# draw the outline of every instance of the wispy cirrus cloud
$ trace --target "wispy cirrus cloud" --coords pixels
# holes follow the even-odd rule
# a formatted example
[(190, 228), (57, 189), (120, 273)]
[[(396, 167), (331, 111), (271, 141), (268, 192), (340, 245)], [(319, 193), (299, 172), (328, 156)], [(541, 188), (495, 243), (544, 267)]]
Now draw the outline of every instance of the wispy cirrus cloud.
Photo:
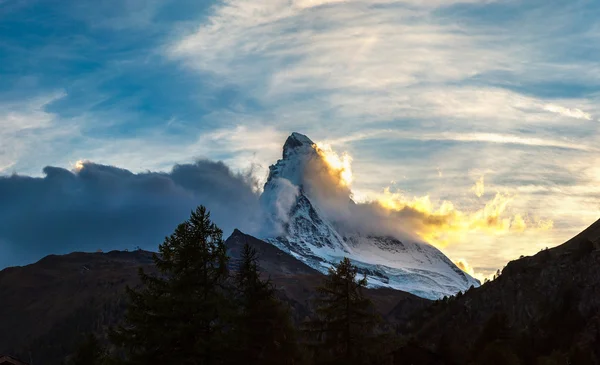
[(25, 100), (5, 100), (0, 102), (0, 172), (8, 170), (28, 154), (33, 152), (43, 144), (54, 141), (61, 136), (78, 133), (72, 125), (59, 125), (57, 115), (47, 109), (50, 105), (66, 96), (65, 91), (56, 91)]
[(585, 112), (580, 109), (576, 108), (570, 109), (572, 108), (568, 108), (558, 105), (552, 104), (548, 104), (544, 106), (544, 110), (545, 110), (565, 116), (578, 119), (592, 120), (592, 117), (590, 113)]
[(349, 143), (362, 140), (375, 139), (393, 139), (408, 140), (431, 141), (444, 141), (485, 143), (515, 145), (567, 149), (589, 152), (595, 152), (599, 151), (595, 146), (583, 144), (565, 139), (557, 139), (507, 134), (490, 133), (452, 132), (431, 132), (405, 131), (389, 129), (380, 129), (362, 132), (352, 135), (345, 136), (338, 139), (329, 139), (327, 143)]
[[(268, 2), (228, 0), (215, 5), (208, 18), (165, 48), (165, 54), (192, 72), (213, 74), (223, 82), (232, 83), (259, 102), (263, 109), (255, 114), (257, 120), (283, 130), (302, 130), (318, 141), (320, 136), (339, 150), (348, 150), (354, 158), (356, 195), (376, 194), (392, 180), (402, 189), (419, 196), (431, 193), (443, 199), (450, 197), (466, 208), (476, 203), (457, 192), (469, 190), (473, 180), (464, 177), (472, 171), (486, 171), (486, 193), (501, 191), (515, 193), (521, 185), (541, 184), (548, 187), (591, 184), (573, 161), (589, 164), (598, 152), (598, 95), (600, 74), (590, 58), (570, 56), (576, 53), (589, 53), (580, 41), (593, 36), (594, 31), (576, 28), (586, 3), (577, 0), (568, 6), (550, 6), (542, 2), (438, 1), (425, 2), (407, 1), (326, 1)], [(599, 210), (594, 208), (576, 218), (561, 216), (560, 200), (565, 208), (581, 201), (573, 196), (552, 196), (557, 202), (541, 203), (526, 191), (519, 191), (518, 208), (536, 217), (546, 210), (557, 223), (554, 230), (535, 241), (555, 244), (566, 238)], [(470, 245), (454, 248), (449, 253), (487, 267), (516, 255), (533, 237), (523, 233), (505, 238), (473, 236), (482, 248)], [(553, 28), (537, 26), (539, 19), (555, 19)], [(506, 247), (490, 256), (488, 247), (502, 245), (506, 241)]]
[[(318, 131), (324, 120), (344, 120), (344, 126), (333, 131), (329, 138), (342, 137), (350, 130), (360, 130), (364, 124), (383, 124), (404, 130), (512, 134), (519, 134), (526, 130), (536, 132), (566, 123), (571, 119), (591, 120), (598, 108), (594, 98), (560, 99), (519, 92), (517, 85), (508, 80), (502, 85), (494, 74), (524, 75), (521, 84), (563, 81), (565, 74), (551, 71), (561, 63), (536, 63), (537, 52), (546, 47), (545, 43), (527, 44), (515, 33), (499, 32), (496, 26), (453, 22), (451, 16), (443, 16), (447, 6), (470, 2), (448, 1), (415, 3), (403, 1), (385, 1), (376, 5), (359, 1), (329, 1), (307, 2), (308, 6), (280, 1), (266, 3), (227, 1), (216, 6), (206, 22), (166, 48), (168, 56), (199, 72), (215, 74), (224, 82), (233, 82), (258, 100), (283, 129), (302, 127)], [(560, 136), (568, 137), (596, 130), (597, 126), (580, 124), (579, 128), (564, 131)], [(585, 62), (570, 64), (575, 80), (581, 80), (577, 73), (588, 69)]]
[[(462, 211), (476, 210), (482, 199), (490, 200), (497, 192), (516, 196), (513, 209), (534, 221), (537, 216), (554, 220), (554, 229), (543, 234), (516, 233), (503, 237), (470, 234), (463, 245), (448, 247), (451, 258), (464, 258), (480, 273), (479, 267), (494, 268), (517, 256), (559, 243), (595, 219), (600, 212), (600, 198), (594, 187), (600, 185), (600, 174), (591, 167), (597, 165), (600, 130), (600, 75), (597, 20), (600, 6), (585, 0), (564, 2), (460, 0), (296, 0), (130, 1), (59, 3), (9, 3), (0, 10), (0, 19), (9, 31), (0, 43), (0, 124), (0, 168), (5, 175), (13, 171), (40, 174), (42, 165), (66, 166), (82, 158), (135, 171), (162, 170), (203, 157), (225, 161), (236, 170), (246, 171), (251, 167), (260, 178), (279, 155), (282, 141), (293, 130), (353, 155), (354, 193), (363, 197), (380, 194), (388, 185), (411, 196), (430, 196), (433, 202), (451, 200)], [(481, 175), (485, 175), (485, 191), (480, 199), (469, 190)]]
[(0, 117), (0, 129), (2, 133), (11, 134), (15, 134), (29, 130), (33, 130), (47, 128), (51, 126), (53, 121), (56, 120), (56, 115), (46, 110), (46, 107), (67, 95), (62, 91), (58, 91), (24, 101), (12, 101), (3, 102)]

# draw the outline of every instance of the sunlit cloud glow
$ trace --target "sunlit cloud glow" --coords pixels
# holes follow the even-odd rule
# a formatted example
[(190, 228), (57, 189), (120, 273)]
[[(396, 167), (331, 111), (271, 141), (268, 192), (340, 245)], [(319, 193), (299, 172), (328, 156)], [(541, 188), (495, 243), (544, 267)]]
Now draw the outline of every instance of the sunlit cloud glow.
[(491, 280), (493, 278), (494, 274), (495, 273), (491, 273), (487, 274), (482, 272), (476, 272), (474, 268), (463, 258), (461, 258), (454, 261), (454, 263), (462, 270), (466, 273), (473, 277), (478, 279), (481, 283), (483, 283), (487, 280)]
[[(418, 235), (425, 241), (441, 248), (458, 244), (465, 244), (470, 242), (469, 236), (477, 232), (492, 236), (501, 236), (522, 233), (526, 231), (545, 231), (553, 228), (553, 220), (545, 219), (530, 218), (522, 213), (511, 213), (510, 205), (517, 196), (498, 192), (494, 197), (479, 208), (474, 210), (460, 210), (449, 200), (434, 202), (429, 195), (409, 198), (402, 191), (394, 190), (390, 187), (385, 187), (382, 193), (367, 198), (363, 202), (374, 202), (384, 209), (390, 217), (398, 217), (398, 225), (402, 225)], [(345, 158), (341, 159), (335, 151), (329, 146), (322, 148), (315, 144), (315, 148), (323, 158), (331, 171), (331, 175), (337, 178), (341, 185), (348, 186), (350, 181), (346, 176), (346, 172), (351, 173), (351, 164), (352, 158), (348, 153), (344, 153)], [(484, 182), (483, 175), (472, 189), (479, 198), (484, 195)]]
[(482, 175), (476, 182), (475, 184), (471, 189), (477, 197), (481, 197), (484, 195), (485, 191), (484, 176)]
[(339, 183), (349, 187), (352, 183), (353, 178), (351, 164), (352, 158), (346, 151), (340, 156), (327, 144), (319, 143), (313, 146), (319, 155), (322, 157), (329, 167), (332, 174), (339, 177)]
[(515, 197), (506, 194), (498, 193), (482, 207), (474, 211), (464, 211), (457, 209), (451, 201), (445, 200), (437, 204), (433, 203), (428, 195), (419, 197), (407, 198), (402, 192), (392, 192), (389, 188), (385, 188), (382, 194), (376, 197), (378, 203), (393, 212), (400, 212), (405, 219), (411, 220), (417, 233), (426, 241), (440, 247), (445, 247), (449, 245), (469, 242), (469, 234), (480, 232), (490, 235), (498, 236), (522, 232), (528, 229), (535, 230), (547, 230), (552, 228), (553, 224), (551, 220), (539, 220), (524, 218), (522, 214), (510, 214), (509, 207)]

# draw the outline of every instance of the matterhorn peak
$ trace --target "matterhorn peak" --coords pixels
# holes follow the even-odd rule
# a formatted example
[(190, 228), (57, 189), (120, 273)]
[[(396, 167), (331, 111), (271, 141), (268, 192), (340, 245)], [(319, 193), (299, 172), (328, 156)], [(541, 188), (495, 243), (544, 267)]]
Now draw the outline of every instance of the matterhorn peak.
[(315, 143), (307, 136), (294, 131), (287, 139), (284, 145), (282, 159), (278, 160), (276, 164), (270, 166), (270, 171), (267, 184), (274, 179), (278, 178), (282, 178), (287, 180), (296, 186), (301, 187), (305, 168), (308, 162), (314, 158), (319, 158), (318, 154), (315, 148)]
[(284, 145), (283, 150), (283, 158), (285, 159), (289, 157), (299, 150), (303, 150), (305, 152), (309, 152), (313, 149), (315, 144), (310, 138), (305, 135), (295, 132), (293, 132), (287, 139)]
[[(308, 137), (299, 133), (291, 133), (284, 145), (282, 158), (270, 167), (270, 172), (261, 197), (262, 204), (273, 226), (265, 240), (317, 270), (327, 274), (329, 267), (344, 257), (350, 258), (359, 271), (367, 276), (371, 286), (381, 286), (404, 290), (423, 297), (435, 299), (467, 290), (471, 285), (478, 286), (478, 282), (459, 269), (440, 251), (433, 246), (408, 239), (401, 241), (383, 232), (372, 232), (374, 227), (365, 228), (365, 234), (357, 229), (349, 232), (343, 220), (355, 214), (359, 219), (363, 219), (364, 210), (356, 211), (353, 204), (339, 204), (338, 188), (321, 190), (319, 183), (330, 183), (330, 179), (320, 180), (321, 175), (320, 163), (328, 164), (322, 150)], [(350, 190), (342, 188), (344, 195)]]
[(288, 138), (285, 143), (284, 148), (288, 145), (288, 143), (294, 144), (296, 146), (306, 145), (310, 146), (314, 145), (314, 142), (307, 136), (306, 135), (295, 132), (293, 132)]

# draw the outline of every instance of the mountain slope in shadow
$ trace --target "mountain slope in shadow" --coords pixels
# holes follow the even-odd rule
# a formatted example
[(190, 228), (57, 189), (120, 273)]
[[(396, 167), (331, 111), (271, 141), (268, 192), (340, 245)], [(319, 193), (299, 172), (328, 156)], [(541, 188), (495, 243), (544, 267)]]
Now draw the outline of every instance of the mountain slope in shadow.
[[(31, 358), (37, 363), (42, 362), (47, 365), (60, 364), (66, 355), (71, 353), (79, 341), (82, 333), (93, 332), (103, 336), (108, 328), (122, 320), (126, 307), (125, 286), (139, 286), (138, 269), (142, 268), (147, 272), (156, 272), (150, 252), (140, 250), (131, 252), (113, 251), (106, 253), (84, 253), (78, 252), (60, 256), (50, 255), (31, 265), (8, 268), (0, 271), (0, 322), (4, 330), (0, 332), (0, 353), (13, 354), (21, 358)], [(299, 323), (311, 313), (311, 301), (324, 275), (270, 244), (236, 230), (226, 241), (231, 269), (236, 270), (236, 261), (245, 242), (259, 252), (259, 264), (264, 278), (269, 278), (277, 288), (280, 298), (290, 306), (294, 320)], [(428, 305), (430, 301), (407, 293), (387, 288), (366, 290), (383, 317), (403, 300), (410, 299), (409, 310), (416, 311)]]

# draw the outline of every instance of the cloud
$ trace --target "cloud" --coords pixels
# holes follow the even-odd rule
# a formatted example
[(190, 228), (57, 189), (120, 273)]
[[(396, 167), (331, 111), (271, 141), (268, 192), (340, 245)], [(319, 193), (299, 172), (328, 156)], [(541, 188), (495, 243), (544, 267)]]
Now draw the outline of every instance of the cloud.
[[(167, 57), (182, 63), (191, 70), (217, 75), (222, 82), (233, 83), (260, 100), (264, 106), (281, 114), (308, 110), (322, 118), (332, 114), (344, 119), (347, 126), (356, 126), (360, 123), (414, 118), (445, 126), (467, 127), (473, 123), (504, 132), (517, 129), (525, 123), (540, 123), (552, 118), (543, 114), (556, 114), (549, 105), (577, 105), (598, 109), (586, 99), (566, 100), (536, 96), (531, 93), (519, 92), (517, 86), (543, 82), (564, 82), (565, 70), (570, 71), (571, 80), (582, 80), (580, 71), (589, 71), (589, 64), (582, 62), (572, 63), (566, 66), (558, 62), (541, 62), (537, 57), (539, 52), (548, 52), (552, 42), (542, 28), (526, 28), (537, 36), (538, 42), (530, 42), (519, 32), (509, 32), (492, 22), (477, 22), (477, 17), (462, 19), (458, 13), (438, 8), (465, 3), (465, 14), (491, 1), (278, 1), (263, 2), (230, 0), (215, 6), (207, 21), (170, 44), (164, 51)], [(557, 113), (570, 118), (577, 114), (578, 107), (571, 113)], [(506, 4), (497, 4), (495, 10), (505, 9)], [(504, 80), (501, 75), (511, 75), (511, 80)], [(436, 117), (450, 118), (442, 123)], [(599, 79), (592, 75), (586, 80)]]
[(591, 114), (585, 112), (579, 109), (575, 108), (571, 109), (561, 106), (553, 104), (544, 105), (544, 110), (545, 110), (565, 116), (578, 119), (592, 120)]
[(12, 163), (9, 163), (3, 166), (0, 166), (0, 173), (4, 171), (9, 169), (10, 168), (15, 165), (15, 162), (10, 162)]
[(77, 164), (74, 171), (49, 166), (43, 169), (45, 176), (41, 178), (16, 175), (0, 177), (0, 252), (0, 267), (29, 263), (51, 253), (57, 254), (75, 251), (90, 251), (116, 249), (132, 249), (137, 246), (152, 250), (180, 223), (189, 217), (190, 211), (200, 204), (205, 205), (211, 212), (212, 218), (228, 235), (235, 227), (256, 235), (261, 228), (261, 211), (253, 182), (246, 176), (234, 173), (224, 163), (201, 160), (193, 164), (177, 165), (168, 173), (151, 172), (133, 173), (127, 170), (88, 162)]
[[(516, 196), (498, 193), (480, 208), (464, 211), (459, 209), (450, 200), (444, 200), (438, 203), (432, 202), (429, 195), (410, 199), (402, 191), (394, 191), (389, 187), (385, 188), (382, 193), (365, 197), (363, 202), (352, 201), (353, 195), (351, 185), (352, 180), (347, 177), (352, 172), (350, 163), (353, 159), (345, 152), (344, 164), (338, 154), (329, 147), (325, 150), (314, 144), (315, 157), (307, 160), (302, 181), (303, 189), (322, 212), (339, 227), (342, 233), (358, 233), (368, 235), (391, 235), (401, 240), (408, 239), (417, 239), (442, 248), (452, 245), (461, 245), (468, 241), (468, 236), (478, 232), (491, 236), (519, 234), (525, 231), (539, 231), (548, 230), (553, 227), (553, 221), (530, 218), (520, 213), (512, 213), (510, 207)], [(475, 192), (478, 197), (484, 196), (483, 176), (476, 185)]]
[(465, 142), (482, 142), (504, 144), (511, 144), (527, 146), (542, 147), (549, 147), (570, 149), (588, 151), (596, 151), (595, 147), (578, 144), (573, 142), (556, 140), (552, 140), (534, 137), (524, 137), (513, 135), (482, 133), (469, 133), (461, 134), (447, 133), (436, 136), (434, 135), (425, 135), (418, 138), (423, 139), (430, 139), (449, 140)]
[(289, 222), (289, 213), (295, 203), (300, 192), (298, 187), (292, 184), (288, 179), (276, 178), (267, 186), (272, 190), (261, 196), (261, 203), (264, 211), (271, 213), (265, 216), (269, 221), (265, 223), (270, 226), (275, 236), (282, 234), (284, 231), (283, 227)]
[(63, 91), (57, 91), (25, 100), (13, 101), (6, 101), (0, 104), (0, 149), (0, 172), (13, 166), (21, 159), (44, 142), (53, 140), (61, 135), (77, 133), (75, 129), (67, 124), (60, 127), (56, 127), (57, 116), (47, 110), (50, 105), (66, 96)]
[(580, 143), (566, 139), (557, 139), (529, 136), (523, 136), (512, 134), (486, 133), (460, 132), (428, 132), (407, 131), (388, 129), (381, 129), (377, 130), (367, 130), (354, 134), (350, 134), (340, 138), (328, 140), (329, 144), (346, 144), (352, 142), (380, 139), (391, 140), (443, 141), (449, 141), (471, 143), (480, 143), (497, 144), (516, 145), (526, 147), (538, 147), (568, 149), (589, 152), (595, 152), (600, 151), (598, 148), (590, 144)]
[(459, 259), (453, 262), (459, 267), (459, 268), (473, 277), (476, 277), (475, 271), (474, 270), (468, 263), (465, 259)]
[(350, 186), (353, 180), (353, 176), (351, 167), (352, 159), (348, 153), (344, 153), (340, 156), (334, 151), (330, 145), (321, 143), (319, 143), (314, 146), (318, 154), (325, 162), (329, 168), (330, 172), (336, 176), (339, 183), (345, 186)]
[(547, 230), (552, 228), (553, 224), (550, 220), (525, 219), (521, 214), (510, 214), (509, 207), (515, 197), (498, 193), (481, 208), (471, 211), (461, 211), (450, 201), (443, 201), (437, 206), (431, 202), (430, 196), (416, 197), (409, 199), (399, 192), (392, 192), (387, 187), (382, 195), (378, 196), (376, 202), (389, 211), (389, 215), (418, 235), (424, 240), (439, 247), (444, 247), (455, 244), (462, 244), (468, 241), (467, 237), (471, 234), (478, 232), (494, 236), (507, 235), (513, 233), (520, 233), (526, 230)]
[(463, 258), (454, 261), (455, 264), (462, 270), (467, 273), (471, 276), (477, 279), (482, 283), (484, 283), (486, 279), (491, 280), (495, 273), (495, 271), (491, 272), (488, 270), (477, 271)]
[(45, 95), (22, 102), (15, 102), (4, 104), (2, 112), (0, 115), (0, 127), (3, 133), (16, 134), (23, 131), (48, 128), (56, 118), (54, 114), (46, 111), (46, 107), (67, 95), (61, 91)]
[(484, 178), (483, 174), (476, 182), (474, 186), (471, 189), (478, 198), (479, 196), (479, 198), (483, 196), (485, 192)]

